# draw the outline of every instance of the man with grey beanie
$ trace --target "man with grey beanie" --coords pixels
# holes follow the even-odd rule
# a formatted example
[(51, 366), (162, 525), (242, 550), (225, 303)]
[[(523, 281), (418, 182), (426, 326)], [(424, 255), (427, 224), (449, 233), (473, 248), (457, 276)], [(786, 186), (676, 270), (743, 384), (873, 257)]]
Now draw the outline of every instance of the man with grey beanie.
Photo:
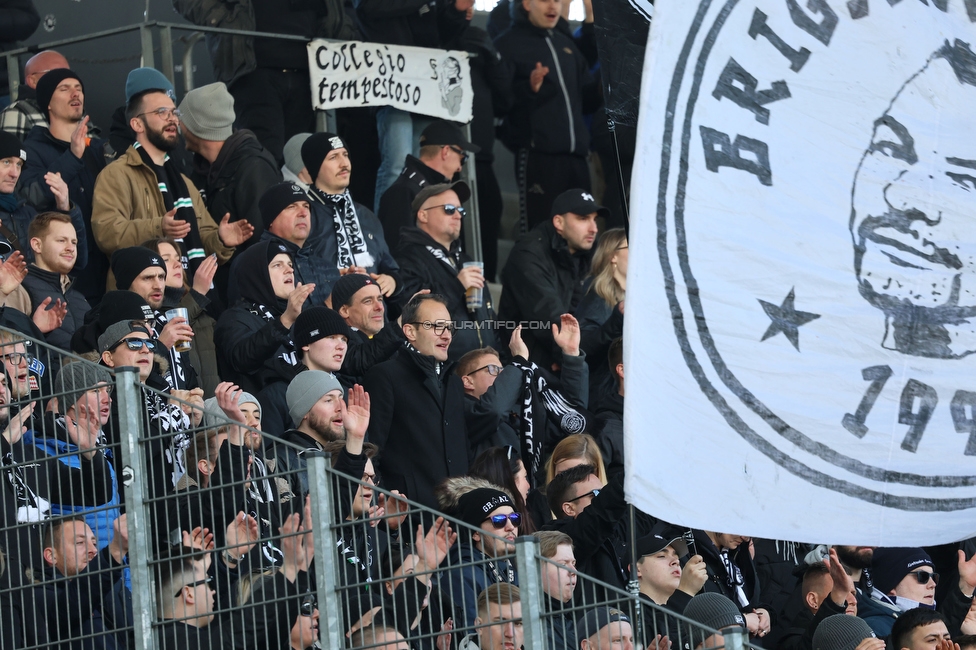
[[(264, 228), (258, 203), (267, 188), (283, 180), (275, 159), (261, 144), (252, 132), (245, 129), (233, 131), (235, 119), (234, 99), (221, 81), (190, 90), (179, 105), (181, 128), (188, 150), (194, 153), (195, 180), (203, 196), (208, 210), (213, 215), (231, 214), (233, 222), (244, 218), (253, 226), (254, 232), (250, 239), (235, 250), (236, 255), (259, 239)], [(226, 278), (222, 283), (219, 272), (215, 282), (219, 288), (226, 284)]]
[(877, 637), (868, 624), (863, 620), (857, 617), (844, 614), (834, 614), (820, 622), (813, 636), (813, 650), (884, 650), (885, 642)]
[(685, 617), (701, 626), (710, 630), (716, 630), (719, 634), (708, 635), (701, 627), (689, 627), (684, 637), (682, 645), (683, 650), (694, 650), (698, 648), (714, 648), (724, 646), (724, 640), (721, 633), (728, 628), (740, 628), (744, 636), (747, 634), (745, 618), (739, 610), (738, 606), (725, 596), (714, 592), (704, 592), (697, 595), (689, 601), (683, 613)]
[(282, 494), (282, 501), (291, 498), (303, 498), (309, 493), (304, 451), (322, 451), (327, 443), (344, 439), (348, 436), (363, 438), (369, 423), (369, 398), (361, 386), (356, 385), (349, 392), (349, 405), (343, 399), (343, 388), (333, 374), (320, 370), (307, 370), (298, 374), (290, 383), (286, 392), (286, 403), (295, 428), (284, 433), (282, 437), (289, 445), (276, 444), (273, 454), (275, 458), (274, 472), (280, 473), (293, 472), (288, 478), (292, 494)]

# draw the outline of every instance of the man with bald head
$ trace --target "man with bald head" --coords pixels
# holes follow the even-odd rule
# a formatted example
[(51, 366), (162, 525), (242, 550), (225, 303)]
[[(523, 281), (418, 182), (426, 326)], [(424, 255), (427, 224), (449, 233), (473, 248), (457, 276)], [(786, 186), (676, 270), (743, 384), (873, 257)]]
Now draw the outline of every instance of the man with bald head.
[[(407, 296), (425, 288), (444, 297), (453, 322), (457, 329), (449, 350), (450, 360), (457, 360), (471, 350), (496, 346), (495, 315), (490, 292), (481, 266), (465, 266), (473, 260), (461, 248), (460, 233), (465, 210), (461, 205), (470, 198), (470, 189), (465, 182), (426, 185), (411, 202), (416, 226), (401, 228), (399, 245), (394, 255), (399, 265)], [(468, 308), (466, 304), (466, 292), (470, 289), (481, 289), (483, 293), (481, 306)]]
[[(38, 105), (35, 91), (39, 80), (48, 72), (52, 70), (70, 68), (68, 61), (62, 54), (53, 50), (46, 50), (36, 54), (27, 61), (24, 70), (24, 83), (20, 85), (17, 99), (0, 113), (0, 129), (12, 133), (23, 143), (33, 126), (39, 125), (45, 128), (49, 126), (48, 118)], [(89, 123), (89, 135), (97, 135), (99, 130)]]

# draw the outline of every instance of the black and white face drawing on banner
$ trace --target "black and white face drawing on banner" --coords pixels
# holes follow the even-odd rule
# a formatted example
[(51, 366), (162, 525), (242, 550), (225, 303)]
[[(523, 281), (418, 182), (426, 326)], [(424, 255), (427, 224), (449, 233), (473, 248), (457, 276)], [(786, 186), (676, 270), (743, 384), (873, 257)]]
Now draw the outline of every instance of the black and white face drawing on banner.
[[(976, 142), (976, 123), (970, 108), (976, 106), (976, 56), (968, 43), (957, 40), (938, 49), (921, 70), (912, 76), (898, 92), (887, 111), (875, 121), (874, 135), (854, 178), (851, 215), (851, 232), (854, 244), (854, 266), (862, 297), (885, 314), (883, 347), (911, 355), (954, 360), (976, 352)], [(944, 111), (940, 120), (932, 121), (933, 107), (971, 107), (956, 111)]]

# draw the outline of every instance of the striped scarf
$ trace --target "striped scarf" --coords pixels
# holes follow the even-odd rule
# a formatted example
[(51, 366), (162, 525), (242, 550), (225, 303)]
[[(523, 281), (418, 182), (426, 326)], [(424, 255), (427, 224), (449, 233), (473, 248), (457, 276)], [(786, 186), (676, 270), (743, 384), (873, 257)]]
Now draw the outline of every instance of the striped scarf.
[[(198, 226), (196, 214), (190, 193), (183, 176), (166, 153), (162, 168), (158, 167), (138, 142), (132, 146), (137, 150), (143, 161), (157, 176), (158, 188), (163, 199), (166, 212), (176, 208), (175, 219), (188, 222), (191, 226), (190, 232), (185, 238), (175, 240), (181, 245), (181, 260), (184, 271), (191, 275), (206, 256)], [(164, 178), (160, 178), (159, 169), (162, 169)]]

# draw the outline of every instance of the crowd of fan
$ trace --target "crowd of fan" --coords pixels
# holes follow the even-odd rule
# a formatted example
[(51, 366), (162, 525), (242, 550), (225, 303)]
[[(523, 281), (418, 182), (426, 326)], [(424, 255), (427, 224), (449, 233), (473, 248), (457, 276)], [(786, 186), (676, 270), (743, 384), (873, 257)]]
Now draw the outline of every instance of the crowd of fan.
[[(84, 83), (57, 51), (39, 52), (25, 67), (26, 94), (0, 115), (0, 350), (2, 354), (0, 584), (2, 647), (133, 648), (125, 489), (132, 476), (119, 451), (131, 413), (120, 413), (110, 370), (135, 367), (142, 386), (143, 458), (159, 637), (164, 648), (313, 648), (318, 638), (310, 452), (328, 452), (338, 477), (330, 510), (337, 533), (343, 607), (332, 613), (352, 647), (518, 650), (523, 644), (515, 540), (533, 534), (540, 542), (548, 647), (590, 650), (716, 646), (722, 637), (689, 640), (674, 613), (716, 630), (740, 626), (758, 646), (795, 650), (894, 650), (974, 646), (976, 563), (969, 545), (923, 549), (805, 545), (681, 527), (629, 509), (623, 493), (623, 321), (628, 251), (627, 234), (589, 192), (588, 135), (581, 116), (591, 91), (592, 22), (573, 40), (558, 0), (525, 0), (493, 13), (497, 52), (486, 34), (469, 25), (473, 2), (356, 1), (352, 17), (318, 8), (281, 10), (256, 0), (250, 17), (213, 19), (219, 0), (175, 0), (179, 12), (201, 24), (351, 38), (354, 24), (371, 41), (475, 50), (476, 112), (471, 143), (456, 125), (385, 108), (374, 115), (382, 156), (372, 211), (351, 197), (351, 157), (362, 134), (352, 115), (347, 133), (312, 133), (306, 50), (260, 38), (211, 36), (217, 83), (189, 91), (178, 104), (170, 81), (150, 67), (131, 71), (107, 141), (85, 114)], [(498, 316), (487, 283), (495, 269), (472, 264), (460, 241), (471, 188), (459, 176), (469, 153), (477, 156), (478, 195), (491, 199), (493, 119), (505, 115), (507, 143), (518, 152), (526, 231), (505, 264)], [(640, 582), (640, 608), (618, 597), (633, 576)], [(497, 243), (497, 218), (482, 210), (488, 241)], [(39, 354), (43, 345), (87, 360)]]

